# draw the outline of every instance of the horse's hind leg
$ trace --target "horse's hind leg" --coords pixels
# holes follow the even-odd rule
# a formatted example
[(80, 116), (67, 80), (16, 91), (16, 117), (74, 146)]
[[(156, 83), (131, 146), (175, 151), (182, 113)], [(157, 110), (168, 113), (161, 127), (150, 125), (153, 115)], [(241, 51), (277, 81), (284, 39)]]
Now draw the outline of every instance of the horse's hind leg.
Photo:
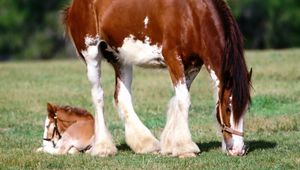
[(161, 154), (171, 154), (174, 156), (185, 157), (189, 157), (193, 156), (200, 151), (198, 147), (192, 140), (189, 128), (188, 121), (188, 112), (190, 104), (190, 98), (188, 89), (187, 85), (187, 81), (184, 73), (184, 69), (182, 61), (178, 58), (180, 57), (176, 50), (174, 51), (164, 51), (164, 56), (168, 66), (169, 71), (175, 91), (175, 96), (170, 100), (169, 105), (167, 122), (161, 136)]
[(119, 63), (115, 63), (113, 66), (115, 70), (116, 74), (116, 82), (114, 100), (115, 98), (115, 104), (119, 112), (120, 116), (123, 120), (125, 125), (125, 137), (127, 143), (134, 152), (139, 153), (147, 153), (156, 152), (160, 150), (159, 141), (154, 137), (150, 131), (141, 121), (138, 117), (135, 112), (132, 104), (131, 93), (132, 71), (132, 65), (127, 65)]

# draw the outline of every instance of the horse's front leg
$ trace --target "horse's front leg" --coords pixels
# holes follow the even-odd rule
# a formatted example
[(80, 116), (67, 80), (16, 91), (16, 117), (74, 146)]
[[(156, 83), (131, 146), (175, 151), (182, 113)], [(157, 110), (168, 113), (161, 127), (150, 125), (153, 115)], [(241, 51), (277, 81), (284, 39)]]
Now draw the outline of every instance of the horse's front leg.
[(117, 151), (117, 150), (114, 144), (110, 133), (107, 128), (105, 124), (103, 109), (104, 105), (103, 92), (103, 90), (100, 83), (100, 76), (101, 52), (99, 55), (98, 47), (100, 40), (96, 38), (93, 42), (97, 41), (97, 43), (87, 44), (86, 43), (87, 49), (81, 53), (84, 57), (87, 65), (87, 75), (92, 87), (91, 90), (92, 97), (94, 105), (96, 111), (95, 118), (95, 135), (93, 147), (91, 150), (91, 154), (94, 155), (103, 156), (114, 155)]
[(196, 153), (200, 152), (198, 147), (192, 140), (189, 128), (188, 121), (188, 114), (190, 103), (190, 98), (189, 94), (188, 87), (194, 78), (194, 76), (191, 77), (192, 80), (187, 81), (184, 73), (184, 69), (183, 64), (176, 50), (172, 51), (168, 50), (169, 51), (164, 51), (164, 55), (169, 71), (175, 91), (175, 96), (170, 100), (169, 104), (169, 108), (167, 114), (167, 122), (161, 136), (161, 154), (171, 154), (172, 156), (187, 157), (194, 157)]
[(126, 65), (118, 63), (119, 64), (113, 64), (116, 73), (115, 98), (115, 104), (119, 112), (120, 116), (124, 122), (125, 126), (125, 137), (127, 143), (134, 152), (139, 153), (150, 153), (159, 151), (160, 149), (159, 141), (154, 137), (150, 131), (141, 121), (138, 117), (134, 110), (132, 103), (131, 94), (132, 70), (132, 65)]

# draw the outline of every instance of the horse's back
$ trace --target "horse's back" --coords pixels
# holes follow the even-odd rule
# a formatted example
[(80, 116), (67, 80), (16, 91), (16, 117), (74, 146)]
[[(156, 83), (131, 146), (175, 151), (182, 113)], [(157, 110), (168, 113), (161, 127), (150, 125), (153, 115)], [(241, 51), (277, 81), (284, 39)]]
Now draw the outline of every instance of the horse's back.
[[(81, 50), (85, 50), (86, 46), (84, 39), (88, 36), (94, 37), (99, 36), (111, 46), (116, 48), (122, 46), (127, 38), (133, 37), (133, 39), (145, 42), (148, 40), (150, 45), (164, 46), (168, 48), (181, 48), (183, 55), (189, 55), (195, 53), (200, 53), (199, 50), (203, 51), (211, 46), (224, 46), (224, 39), (222, 29), (222, 24), (214, 7), (213, 1), (204, 0), (200, 1), (186, 0), (187, 1), (177, 0), (130, 0), (126, 1), (120, 0), (98, 0), (94, 1), (90, 0), (74, 0), (67, 13), (68, 17), (67, 26), (70, 27), (71, 35), (75, 42)], [(210, 38), (212, 41), (207, 42)]]

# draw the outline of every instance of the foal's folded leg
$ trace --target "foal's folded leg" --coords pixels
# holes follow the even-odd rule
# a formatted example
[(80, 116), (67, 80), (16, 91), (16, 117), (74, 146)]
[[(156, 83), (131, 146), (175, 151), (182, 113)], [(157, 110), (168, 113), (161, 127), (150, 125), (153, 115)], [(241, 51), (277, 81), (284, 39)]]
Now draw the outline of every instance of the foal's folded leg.
[(71, 147), (68, 152), (68, 154), (75, 154), (79, 153), (78, 149), (74, 148), (76, 147)]
[(63, 136), (57, 143), (55, 149), (55, 151), (51, 154), (67, 154), (71, 149), (73, 145), (72, 146), (71, 140), (67, 137)]

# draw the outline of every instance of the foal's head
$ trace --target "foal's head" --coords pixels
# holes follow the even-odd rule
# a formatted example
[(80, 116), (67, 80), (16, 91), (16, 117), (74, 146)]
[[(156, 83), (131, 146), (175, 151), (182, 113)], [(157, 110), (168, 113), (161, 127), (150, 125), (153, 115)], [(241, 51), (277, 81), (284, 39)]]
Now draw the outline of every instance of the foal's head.
[(61, 137), (64, 132), (74, 123), (75, 123), (79, 120), (86, 119), (93, 119), (92, 115), (90, 113), (83, 109), (67, 106), (60, 106), (48, 103), (47, 108), (48, 116), (46, 117), (44, 133), (44, 145), (49, 145), (50, 142), (54, 146)]

